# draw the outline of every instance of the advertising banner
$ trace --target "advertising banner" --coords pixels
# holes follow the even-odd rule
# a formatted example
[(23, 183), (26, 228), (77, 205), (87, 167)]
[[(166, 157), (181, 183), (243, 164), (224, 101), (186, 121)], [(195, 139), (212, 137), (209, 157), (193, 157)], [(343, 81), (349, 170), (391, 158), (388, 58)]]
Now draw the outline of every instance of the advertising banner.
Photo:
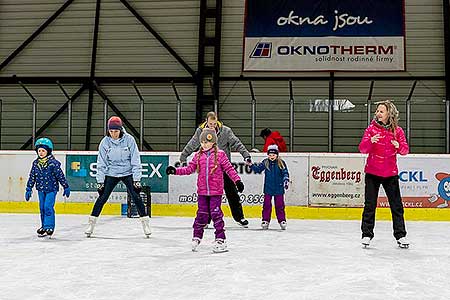
[[(97, 197), (97, 183), (96, 179), (97, 169), (97, 154), (67, 154), (66, 159), (66, 175), (69, 185), (74, 193), (71, 201), (76, 201), (89, 202), (94, 201)], [(152, 195), (160, 193), (168, 193), (168, 179), (165, 170), (168, 165), (168, 155), (161, 155), (157, 154), (153, 155), (145, 153), (141, 153), (141, 159), (142, 173), (141, 184), (146, 185), (151, 187)], [(111, 202), (126, 202), (126, 187), (121, 181), (116, 187), (110, 198)], [(158, 204), (158, 197), (151, 199)], [(76, 193), (78, 192), (85, 192), (83, 193)]]
[(364, 205), (364, 166), (365, 158), (361, 155), (337, 154), (311, 154), (309, 165), (309, 204), (321, 206), (338, 206), (355, 207)]
[[(33, 161), (37, 158), (36, 151), (0, 151), (0, 165), (4, 167), (4, 171), (0, 177), (0, 201), (12, 201), (16, 202), (25, 201), (24, 197), (27, 183), (32, 165)], [(62, 168), (64, 172), (63, 160), (64, 156), (56, 152), (54, 155), (62, 164)], [(34, 191), (30, 201), (38, 201), (38, 194)]]
[(368, 0), (364, 1), (342, 0), (246, 0), (246, 10), (244, 34), (243, 71), (405, 71), (405, 49), (404, 0)]
[[(361, 207), (364, 203), (364, 166), (367, 155), (352, 153), (282, 153), (281, 155), (289, 170), (291, 184), (285, 195), (285, 201), (287, 206), (309, 206)], [(444, 209), (450, 207), (450, 155), (412, 154), (398, 157), (399, 181), (404, 208), (429, 208)], [(143, 152), (141, 158), (143, 175), (142, 184), (151, 186), (153, 203), (170, 204), (195, 204), (197, 200), (196, 187), (197, 173), (186, 176), (167, 176), (164, 171), (169, 164), (179, 166), (179, 152)], [(56, 152), (55, 156), (61, 163), (72, 191), (70, 198), (62, 197), (61, 188), (57, 198), (57, 202), (93, 202), (98, 198), (96, 182), (96, 152)], [(31, 164), (36, 157), (35, 151), (1, 151), (0, 156), (0, 163), (9, 167), (8, 172), (0, 176), (0, 201), (24, 201), (24, 195)], [(254, 174), (238, 153), (232, 153), (232, 163), (245, 185), (244, 191), (240, 196), (241, 204), (246, 205), (263, 205), (263, 196), (264, 174)], [(126, 193), (124, 184), (119, 184), (107, 202), (126, 202)], [(383, 189), (381, 186), (378, 201), (378, 207), (390, 207)], [(261, 153), (252, 153), (253, 162), (261, 162), (268, 155)], [(31, 201), (37, 201), (37, 194), (34, 188)], [(225, 196), (222, 203), (228, 203)]]
[[(283, 153), (281, 158), (285, 161), (289, 171), (291, 184), (289, 189), (285, 194), (285, 199), (286, 205), (299, 206), (303, 206), (307, 205), (308, 189), (308, 154), (287, 154)], [(242, 156), (236, 153), (232, 153), (232, 163), (235, 169), (241, 178), (245, 186), (244, 192), (240, 194), (240, 200), (243, 205), (262, 205), (264, 201), (263, 184), (264, 186), (264, 173), (260, 174), (255, 174), (244, 162)], [(174, 204), (191, 204), (197, 202), (196, 184), (197, 174), (192, 174), (187, 176), (170, 176), (169, 181), (169, 203)], [(252, 159), (255, 163), (260, 162), (268, 156), (265, 154), (258, 154), (252, 153)], [(179, 166), (178, 158), (179, 154), (169, 156), (171, 165)], [(227, 204), (227, 199), (223, 195), (223, 203)], [(188, 158), (188, 162), (192, 159), (193, 155)]]
[[(404, 208), (448, 208), (450, 205), (450, 155), (427, 155), (426, 159), (421, 155), (406, 155), (408, 156), (398, 158), (400, 187)], [(389, 203), (382, 188), (378, 202), (378, 207), (389, 207)]]

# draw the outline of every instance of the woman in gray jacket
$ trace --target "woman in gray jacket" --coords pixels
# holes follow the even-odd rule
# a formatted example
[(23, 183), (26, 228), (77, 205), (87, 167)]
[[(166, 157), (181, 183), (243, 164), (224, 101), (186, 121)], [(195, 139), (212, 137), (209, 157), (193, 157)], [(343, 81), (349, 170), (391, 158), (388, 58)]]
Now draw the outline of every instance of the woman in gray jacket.
[(85, 232), (88, 238), (93, 232), (95, 225), (104, 205), (117, 184), (123, 182), (137, 207), (138, 212), (141, 220), (145, 236), (147, 237), (151, 236), (150, 217), (145, 215), (145, 207), (139, 195), (141, 188), (140, 182), (142, 174), (140, 156), (138, 148), (134, 138), (123, 129), (122, 120), (116, 116), (112, 116), (108, 121), (108, 130), (107, 134), (100, 143), (98, 152), (97, 163), (97, 178), (98, 192), (99, 196), (94, 205), (89, 221), (89, 225)]

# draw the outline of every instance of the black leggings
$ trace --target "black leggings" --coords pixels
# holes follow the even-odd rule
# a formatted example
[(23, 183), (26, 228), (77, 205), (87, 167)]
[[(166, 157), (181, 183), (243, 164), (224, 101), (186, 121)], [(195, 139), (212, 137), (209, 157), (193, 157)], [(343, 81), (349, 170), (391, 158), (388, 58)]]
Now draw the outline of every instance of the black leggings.
[(224, 180), (224, 189), (232, 215), (234, 220), (239, 222), (240, 220), (244, 218), (244, 215), (242, 205), (240, 201), (240, 197), (237, 190), (236, 186), (226, 173), (223, 174)]
[(393, 223), (394, 238), (398, 239), (407, 235), (406, 234), (404, 216), (404, 212), (399, 185), (399, 176), (381, 177), (370, 174), (365, 174), (365, 202), (361, 225), (362, 237), (374, 238), (375, 214), (379, 189), (381, 184), (383, 186), (389, 202)]
[(94, 205), (91, 215), (92, 216), (98, 217), (101, 212), (103, 207), (117, 184), (121, 181), (125, 184), (128, 192), (131, 196), (133, 200), (137, 207), (138, 212), (141, 217), (145, 216), (145, 208), (141, 198), (139, 194), (134, 190), (132, 174), (124, 177), (115, 177), (105, 176), (104, 186), (104, 190), (102, 195), (97, 199)]

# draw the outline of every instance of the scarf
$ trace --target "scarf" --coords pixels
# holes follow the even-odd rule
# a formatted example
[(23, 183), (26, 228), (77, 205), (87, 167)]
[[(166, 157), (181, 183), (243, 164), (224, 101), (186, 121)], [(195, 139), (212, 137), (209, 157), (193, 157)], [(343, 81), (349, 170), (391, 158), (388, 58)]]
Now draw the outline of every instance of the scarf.
[(38, 158), (38, 162), (37, 164), (38, 168), (42, 170), (42, 169), (47, 167), (48, 165), (48, 156), (43, 158)]

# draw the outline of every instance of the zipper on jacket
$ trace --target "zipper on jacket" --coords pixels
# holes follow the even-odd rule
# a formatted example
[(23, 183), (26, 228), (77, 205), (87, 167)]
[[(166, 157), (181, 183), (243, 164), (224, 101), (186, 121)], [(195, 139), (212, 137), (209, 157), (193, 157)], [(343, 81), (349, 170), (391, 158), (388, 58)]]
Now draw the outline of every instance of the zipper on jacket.
[(206, 180), (207, 194), (210, 195), (209, 180), (209, 161), (210, 151), (206, 151), (208, 152), (205, 152), (206, 158)]

